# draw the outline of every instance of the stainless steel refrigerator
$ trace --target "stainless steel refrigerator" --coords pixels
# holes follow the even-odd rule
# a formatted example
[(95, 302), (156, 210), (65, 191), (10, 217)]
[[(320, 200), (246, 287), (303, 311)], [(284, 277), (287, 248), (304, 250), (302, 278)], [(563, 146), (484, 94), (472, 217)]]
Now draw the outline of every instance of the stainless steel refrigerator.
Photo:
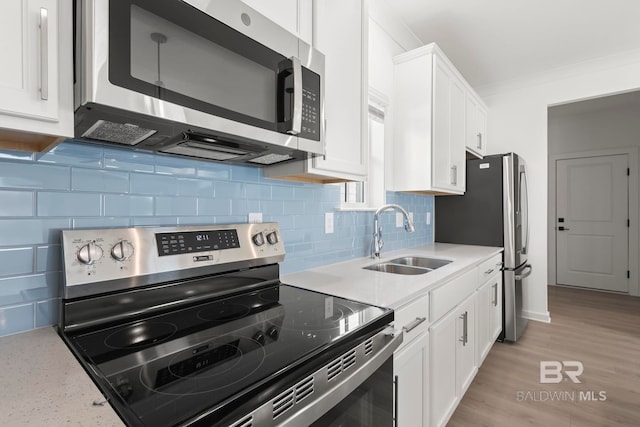
[(527, 262), (527, 253), (529, 237), (528, 225), (527, 178), (525, 161), (515, 153), (487, 156), (482, 159), (466, 160), (466, 190), (463, 196), (439, 196), (435, 198), (435, 241), (439, 242), (504, 247), (503, 261), (503, 325), (501, 338), (508, 341), (515, 341), (520, 338), (527, 325), (527, 319), (523, 317), (523, 287), (533, 268)]

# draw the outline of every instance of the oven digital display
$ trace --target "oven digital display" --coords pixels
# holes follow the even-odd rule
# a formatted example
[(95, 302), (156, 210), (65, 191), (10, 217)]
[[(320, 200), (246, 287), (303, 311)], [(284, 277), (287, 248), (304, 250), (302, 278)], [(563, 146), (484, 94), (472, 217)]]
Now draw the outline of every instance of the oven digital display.
[(159, 257), (163, 256), (203, 252), (214, 250), (219, 250), (239, 248), (240, 246), (236, 229), (229, 229), (227, 230), (199, 231), (195, 232), (159, 233), (155, 234)]

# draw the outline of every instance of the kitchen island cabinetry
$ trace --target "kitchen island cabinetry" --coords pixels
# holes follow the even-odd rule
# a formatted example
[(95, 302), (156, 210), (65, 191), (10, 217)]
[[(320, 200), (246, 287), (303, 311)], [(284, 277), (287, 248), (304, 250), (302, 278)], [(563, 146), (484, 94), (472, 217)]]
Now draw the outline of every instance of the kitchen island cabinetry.
[(313, 9), (313, 46), (325, 55), (324, 101), (325, 122), (323, 128), (325, 140), (325, 155), (297, 162), (292, 162), (273, 166), (264, 170), (265, 177), (301, 181), (327, 183), (349, 181), (361, 181), (366, 179), (368, 163), (367, 158), (368, 135), (367, 128), (368, 82), (366, 70), (367, 58), (368, 22), (367, 0), (355, 0), (347, 2), (336, 0), (315, 1)]
[(73, 136), (72, 61), (72, 17), (71, 2), (52, 0), (14, 0), (0, 4), (0, 42), (4, 63), (0, 71), (0, 148), (28, 151), (44, 151), (54, 146), (64, 138)]

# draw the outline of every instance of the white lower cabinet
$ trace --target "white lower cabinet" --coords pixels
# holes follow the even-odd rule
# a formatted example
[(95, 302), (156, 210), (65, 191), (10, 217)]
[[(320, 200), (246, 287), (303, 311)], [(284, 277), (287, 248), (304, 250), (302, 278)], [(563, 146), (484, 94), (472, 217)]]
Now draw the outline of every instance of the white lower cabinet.
[(471, 269), (449, 280), (408, 304), (396, 310), (394, 325), (396, 332), (404, 331), (403, 343), (394, 354), (394, 378), (396, 383), (397, 401), (394, 415), (397, 419), (397, 426), (404, 427), (410, 426), (439, 427), (446, 425), (474, 378), (480, 366), (500, 333), (502, 326), (502, 254), (497, 254), (478, 263)]
[(431, 426), (443, 426), (447, 423), (462, 395), (466, 391), (477, 371), (475, 360), (476, 329), (475, 318), (475, 292), (444, 317), (435, 323), (429, 330), (430, 340), (430, 414)]
[(502, 326), (502, 274), (495, 274), (478, 289), (477, 300), (477, 333), (478, 337), (477, 354), (477, 361), (478, 365), (482, 364), (493, 344), (500, 334)]
[(397, 404), (394, 415), (397, 420), (397, 427), (420, 427), (428, 425), (428, 369), (429, 347), (428, 332), (423, 332), (402, 349), (394, 354), (394, 381), (396, 382)]
[(428, 367), (429, 349), (428, 330), (429, 308), (429, 295), (423, 295), (410, 303), (396, 310), (394, 325), (395, 331), (404, 333), (402, 345), (394, 352), (394, 380), (396, 384), (396, 405), (394, 415), (398, 420), (396, 426), (401, 427), (413, 427), (428, 426), (428, 408), (429, 374)]

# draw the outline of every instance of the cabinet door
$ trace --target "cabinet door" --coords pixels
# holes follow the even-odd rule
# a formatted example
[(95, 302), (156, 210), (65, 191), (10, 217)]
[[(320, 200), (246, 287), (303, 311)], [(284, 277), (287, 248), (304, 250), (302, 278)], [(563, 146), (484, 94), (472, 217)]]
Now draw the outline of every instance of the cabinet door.
[(274, 22), (300, 38), (310, 45), (312, 44), (312, 0), (241, 0), (246, 4)]
[(478, 130), (478, 125), (477, 115), (479, 106), (477, 100), (472, 92), (468, 92), (466, 99), (466, 122), (465, 126), (466, 136), (466, 149), (480, 156), (482, 146)]
[(434, 65), (433, 100), (433, 137), (432, 142), (433, 164), (433, 186), (439, 189), (463, 193), (465, 184), (465, 86), (440, 58), (436, 57)]
[(345, 1), (337, 0), (319, 0), (314, 3), (314, 47), (325, 54), (325, 116), (326, 122), (325, 135), (326, 153), (324, 157), (315, 157), (313, 166), (321, 171), (334, 172), (335, 177), (362, 181), (367, 175), (367, 133), (365, 129), (368, 97), (367, 80), (363, 67), (366, 62), (367, 16), (364, 12), (364, 2), (360, 0)]
[(503, 306), (502, 295), (503, 289), (502, 274), (498, 274), (491, 282), (491, 299), (490, 303), (492, 319), (490, 332), (491, 344), (493, 344), (500, 334), (502, 330), (502, 318), (503, 314), (502, 307)]
[(453, 186), (453, 170), (450, 157), (451, 104), (451, 95), (452, 75), (450, 71), (443, 62), (436, 57), (434, 61), (433, 94), (433, 129), (432, 148), (433, 186), (442, 189), (451, 189)]
[(449, 152), (450, 163), (452, 168), (452, 189), (462, 194), (465, 190), (466, 182), (465, 125), (466, 117), (465, 106), (466, 90), (462, 82), (456, 78), (452, 78), (451, 83), (451, 110)]
[(487, 111), (480, 103), (476, 112), (477, 133), (479, 141), (480, 149), (480, 154), (484, 156), (487, 152), (487, 146), (488, 142), (487, 133)]
[(432, 427), (439, 427), (445, 425), (457, 404), (456, 381), (456, 354), (458, 334), (457, 326), (459, 322), (458, 311), (454, 311), (440, 320), (430, 328), (429, 333), (430, 342), (429, 373), (430, 384), (429, 399), (430, 403), (429, 412)]
[(397, 427), (428, 427), (427, 409), (428, 387), (428, 333), (422, 333), (401, 350), (394, 354), (394, 374), (397, 385), (397, 405), (394, 416), (398, 420)]
[(489, 280), (482, 285), (477, 294), (477, 359), (477, 365), (480, 366), (490, 349), (493, 341), (492, 338), (494, 322), (493, 304), (494, 292), (495, 288), (493, 286), (496, 280)]
[(466, 149), (479, 156), (484, 156), (487, 151), (487, 140), (486, 136), (487, 124), (487, 111), (475, 95), (471, 90), (467, 91), (466, 108), (466, 113), (467, 115), (465, 129), (466, 127)]
[[(58, 88), (58, 8), (57, 0), (13, 0), (3, 2), (0, 6), (0, 50), (3, 56), (3, 64), (0, 68), (0, 113), (39, 120), (54, 122), (59, 121)], [(1, 117), (0, 127), (13, 128), (10, 117)], [(39, 131), (35, 128), (26, 130)]]
[(476, 299), (475, 293), (458, 307), (456, 320), (456, 352), (455, 356), (456, 372), (456, 396), (461, 397), (467, 389), (474, 377), (477, 371), (476, 358), (476, 313), (475, 309)]

